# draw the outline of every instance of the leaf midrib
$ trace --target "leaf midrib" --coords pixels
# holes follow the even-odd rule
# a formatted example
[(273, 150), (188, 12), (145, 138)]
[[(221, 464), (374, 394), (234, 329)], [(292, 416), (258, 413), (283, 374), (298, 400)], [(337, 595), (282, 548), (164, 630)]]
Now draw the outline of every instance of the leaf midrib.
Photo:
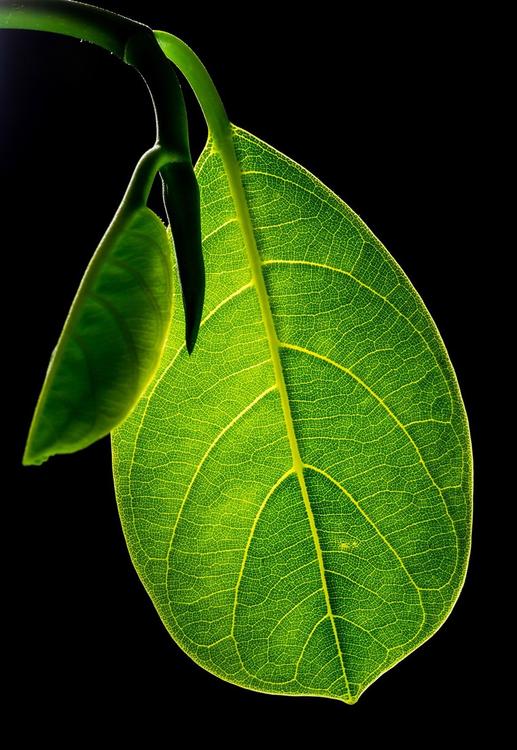
[(309, 523), (314, 544), (328, 617), (332, 627), (339, 659), (348, 697), (352, 699), (349, 683), (344, 663), (343, 653), (331, 604), (321, 546), (304, 474), (304, 464), (302, 460), (290, 405), (280, 352), (280, 347), (262, 268), (263, 263), (258, 248), (242, 179), (242, 171), (235, 152), (233, 133), (231, 143), (226, 147), (223, 161), (232, 199), (235, 207), (237, 220), (241, 230), (252, 277), (252, 284), (256, 290), (263, 323), (265, 330), (275, 378), (275, 384), (278, 390), (293, 463), (292, 468), (297, 477)]

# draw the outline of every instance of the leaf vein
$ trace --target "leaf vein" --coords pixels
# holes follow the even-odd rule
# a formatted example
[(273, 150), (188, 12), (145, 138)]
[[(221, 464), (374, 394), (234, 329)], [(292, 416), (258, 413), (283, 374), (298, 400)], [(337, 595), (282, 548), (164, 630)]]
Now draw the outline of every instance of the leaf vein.
[(459, 542), (455, 525), (444, 497), (442, 489), (437, 483), (430, 471), (418, 446), (404, 425), (380, 396), (352, 371), (348, 368), (333, 360), (326, 356), (300, 346), (283, 342), (279, 342), (279, 347), (296, 351), (324, 362), (338, 369), (348, 375), (369, 393), (381, 406), (402, 431), (406, 436), (418, 456), (419, 461), (428, 477), (438, 493), (445, 510), (445, 514), (449, 520), (456, 541), (455, 548), (456, 552), (455, 559), (455, 564), (450, 576), (449, 581), (452, 579), (456, 570), (458, 561), (458, 550)]
[(416, 326), (406, 314), (405, 314), (385, 296), (372, 287), (365, 283), (352, 273), (340, 268), (326, 264), (321, 263), (295, 259), (268, 259), (262, 262), (264, 266), (271, 265), (301, 265), (315, 268), (319, 268), (346, 276), (377, 297), (394, 310), (400, 317), (406, 321), (423, 342), (425, 347), (429, 352), (435, 361), (441, 374), (445, 384), (449, 400), (452, 404), (452, 395), (450, 389), (439, 365), (439, 361), (422, 332)]
[[(237, 422), (268, 394), (276, 390), (276, 384), (274, 384), (266, 389), (260, 394), (235, 416), (216, 436), (212, 441), (202, 457), (195, 470), (181, 503), (173, 528), (166, 558), (167, 563), (165, 574), (165, 581), (168, 581), (170, 565), (174, 541), (179, 523), (183, 514), (184, 509), (192, 488), (201, 469), (208, 457), (220, 440)], [(169, 598), (169, 605), (171, 603)]]
[(424, 607), (421, 593), (421, 589), (416, 583), (400, 555), (387, 539), (382, 533), (375, 523), (361, 506), (359, 502), (336, 480), (329, 474), (323, 470), (311, 465), (305, 464), (306, 468), (320, 474), (337, 487), (353, 504), (380, 538), (396, 559), (417, 593), (420, 607), (422, 611), (422, 620), (418, 632), (415, 636), (421, 631), (425, 623), (426, 617), (426, 612)]
[(327, 612), (330, 620), (340, 666), (348, 696), (350, 696), (350, 688), (345, 667), (342, 647), (334, 618), (325, 572), (319, 537), (303, 472), (303, 465), (293, 420), (288, 392), (282, 365), (278, 338), (262, 266), (263, 261), (260, 255), (242, 177), (244, 173), (234, 151), (230, 159), (225, 164), (231, 194), (241, 229), (246, 252), (250, 265), (253, 282), (256, 290), (263, 323), (268, 340), (276, 383), (278, 389), (293, 462), (293, 467), (296, 473), (312, 536), (317, 558)]

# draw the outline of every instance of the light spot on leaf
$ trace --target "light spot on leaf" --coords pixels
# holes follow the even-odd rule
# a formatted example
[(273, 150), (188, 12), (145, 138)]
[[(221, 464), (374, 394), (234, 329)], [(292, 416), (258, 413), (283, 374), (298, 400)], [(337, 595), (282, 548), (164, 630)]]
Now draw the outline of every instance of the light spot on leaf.
[(349, 540), (351, 541), (347, 541), (341, 542), (339, 546), (341, 550), (346, 551), (357, 548), (359, 546), (359, 542), (355, 540)]

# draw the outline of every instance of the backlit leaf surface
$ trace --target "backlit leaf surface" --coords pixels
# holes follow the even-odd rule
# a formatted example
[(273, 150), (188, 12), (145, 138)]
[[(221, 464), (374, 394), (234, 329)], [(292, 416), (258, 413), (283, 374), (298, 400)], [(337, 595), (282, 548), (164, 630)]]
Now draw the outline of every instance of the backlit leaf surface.
[[(267, 299), (261, 299), (219, 154), (208, 145), (198, 163), (207, 276), (205, 315), (194, 354), (188, 357), (182, 339), (181, 309), (171, 330), (160, 370), (131, 416), (114, 433), (114, 467), (120, 512), (132, 559), (167, 628), (183, 649), (208, 670), (234, 683), (265, 692), (327, 696), (352, 703), (370, 683), (428, 638), (446, 618), (463, 583), (470, 538), (471, 464), (467, 422), (457, 384), (443, 344), (420, 298), (396, 263), (356, 215), (308, 172), (247, 132), (233, 130), (257, 245), (256, 267), (265, 280)], [(264, 318), (269, 309), (273, 328)]]

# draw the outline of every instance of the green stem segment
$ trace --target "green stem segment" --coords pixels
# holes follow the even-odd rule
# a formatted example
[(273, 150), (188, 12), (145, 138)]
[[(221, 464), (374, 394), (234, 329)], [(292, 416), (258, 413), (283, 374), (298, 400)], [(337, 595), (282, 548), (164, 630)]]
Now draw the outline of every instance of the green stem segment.
[(245, 232), (252, 232), (248, 242), (255, 243), (249, 212), (248, 204), (242, 183), (240, 166), (236, 156), (232, 135), (232, 127), (219, 94), (206, 68), (190, 47), (177, 37), (166, 32), (160, 31), (154, 31), (155, 36), (164, 53), (178, 68), (185, 77), (196, 95), (206, 121), (215, 149), (220, 153), (228, 180), (231, 193), (243, 228)]
[[(180, 39), (172, 34), (161, 31), (155, 31), (154, 35), (165, 55), (172, 61), (185, 77), (195, 94), (207, 123), (208, 128), (218, 151), (223, 152), (228, 156), (228, 143), (232, 145), (231, 126), (222, 101), (216, 88), (206, 68), (191, 48)], [(230, 149), (234, 151), (233, 144)]]
[[(152, 158), (157, 160), (164, 187), (164, 201), (173, 236), (184, 304), (186, 345), (189, 352), (193, 349), (200, 324), (204, 297), (205, 281), (201, 242), (199, 194), (190, 154), (187, 118), (183, 96), (174, 68), (160, 48), (151, 29), (147, 26), (99, 8), (70, 0), (2, 0), (0, 11), (0, 28), (47, 31), (87, 40), (111, 52), (136, 68), (145, 80), (153, 103), (156, 120), (156, 149)], [(134, 210), (137, 191), (129, 188), (117, 214), (118, 218)], [(136, 168), (134, 177), (139, 179), (143, 168), (150, 161), (147, 153)], [(141, 190), (141, 196), (145, 195), (145, 204), (149, 190)]]
[(184, 102), (174, 69), (160, 49), (151, 29), (143, 24), (97, 7), (69, 0), (7, 0), (0, 8), (0, 28), (35, 30), (57, 33), (89, 41), (111, 52), (137, 69), (146, 82), (155, 108), (157, 129), (157, 143), (170, 154), (172, 161), (184, 160), (190, 161), (187, 120)]
[(127, 217), (131, 215), (137, 210), (146, 205), (154, 181), (159, 171), (163, 169), (168, 162), (169, 158), (167, 154), (157, 144), (143, 154), (136, 166), (119, 208), (113, 220), (113, 224), (117, 223), (117, 218), (122, 214)]
[(183, 95), (173, 66), (160, 49), (152, 32), (144, 27), (145, 31), (132, 35), (126, 42), (123, 61), (137, 69), (147, 85), (154, 107), (156, 122), (156, 140), (160, 147), (168, 153), (171, 162), (183, 162), (191, 164), (187, 116)]
[(51, 32), (66, 35), (91, 42), (124, 59), (125, 48), (128, 38), (135, 34), (149, 31), (148, 27), (135, 21), (99, 8), (79, 2), (70, 2), (62, 0), (2, 0), (0, 11), (0, 28), (34, 30)]

